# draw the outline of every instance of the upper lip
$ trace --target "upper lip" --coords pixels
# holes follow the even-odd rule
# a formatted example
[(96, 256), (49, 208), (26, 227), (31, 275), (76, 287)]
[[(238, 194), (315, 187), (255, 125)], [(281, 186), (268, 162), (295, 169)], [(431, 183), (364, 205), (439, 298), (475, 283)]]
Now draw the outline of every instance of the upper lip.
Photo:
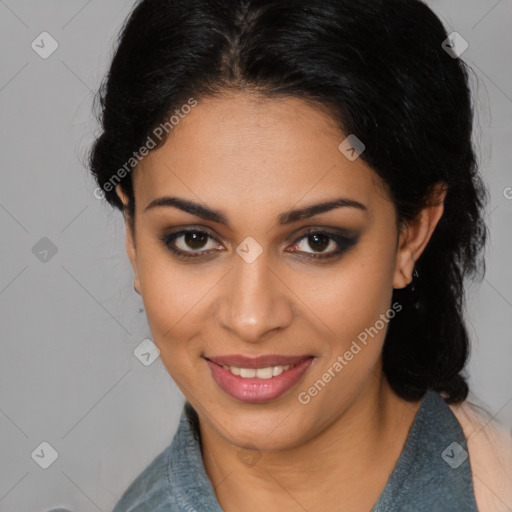
[(237, 354), (207, 357), (205, 358), (219, 365), (223, 365), (253, 369), (275, 366), (280, 366), (293, 365), (298, 363), (313, 356), (309, 354), (295, 356), (268, 354), (255, 357), (250, 357)]

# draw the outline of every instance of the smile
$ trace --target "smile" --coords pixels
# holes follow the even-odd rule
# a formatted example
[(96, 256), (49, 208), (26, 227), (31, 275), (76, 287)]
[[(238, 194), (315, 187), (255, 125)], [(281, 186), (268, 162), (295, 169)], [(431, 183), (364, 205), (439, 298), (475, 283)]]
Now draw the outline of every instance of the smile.
[(260, 403), (277, 399), (296, 386), (307, 371), (315, 358), (314, 356), (269, 356), (254, 358), (248, 358), (241, 356), (229, 356), (214, 358), (205, 358), (210, 370), (213, 379), (221, 390), (232, 398), (247, 403)]

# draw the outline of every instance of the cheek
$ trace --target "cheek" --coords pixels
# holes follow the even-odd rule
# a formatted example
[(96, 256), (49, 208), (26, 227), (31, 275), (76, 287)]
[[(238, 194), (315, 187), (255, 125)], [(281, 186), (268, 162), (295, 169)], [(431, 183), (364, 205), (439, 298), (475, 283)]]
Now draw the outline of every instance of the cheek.
[(194, 334), (201, 327), (197, 316), (203, 314), (208, 301), (208, 293), (219, 279), (210, 273), (194, 269), (193, 265), (186, 266), (183, 270), (164, 249), (155, 248), (153, 243), (144, 247), (141, 242), (139, 250), (139, 274), (143, 288), (143, 299), (147, 318), (155, 343), (159, 349), (162, 361), (168, 369), (172, 368), (172, 373), (179, 373), (187, 353), (196, 354), (202, 348), (195, 345)]
[(335, 334), (338, 341), (333, 343), (338, 350), (370, 327), (389, 309), (391, 303), (394, 262), (394, 245), (368, 237), (366, 242), (361, 241), (356, 250), (347, 255), (335, 266), (312, 279), (298, 281), (297, 295), (303, 299), (305, 304), (314, 312), (331, 334), (331, 340)]

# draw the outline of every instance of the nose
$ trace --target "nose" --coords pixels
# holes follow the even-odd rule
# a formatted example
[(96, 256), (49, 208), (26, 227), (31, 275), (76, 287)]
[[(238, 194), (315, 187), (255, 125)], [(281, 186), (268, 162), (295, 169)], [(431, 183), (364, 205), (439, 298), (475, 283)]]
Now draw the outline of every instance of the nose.
[(285, 277), (275, 270), (275, 264), (271, 267), (264, 251), (256, 260), (249, 263), (240, 258), (235, 260), (235, 266), (225, 279), (222, 288), (216, 311), (216, 322), (223, 328), (228, 330), (239, 339), (251, 343), (256, 343), (267, 340), (272, 332), (279, 332), (290, 325), (294, 316), (292, 293), (286, 285)]

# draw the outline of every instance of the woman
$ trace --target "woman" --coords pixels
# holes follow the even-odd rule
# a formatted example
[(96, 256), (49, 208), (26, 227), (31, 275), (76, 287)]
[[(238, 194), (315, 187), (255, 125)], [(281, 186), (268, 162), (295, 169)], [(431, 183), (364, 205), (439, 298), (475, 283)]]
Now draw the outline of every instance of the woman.
[(135, 272), (135, 290), (142, 295), (150, 329), (164, 365), (186, 398), (174, 442), (129, 486), (114, 511), (345, 511), (360, 512), (509, 510), (512, 506), (509, 438), (467, 404), (468, 388), (463, 372), (468, 354), (468, 335), (463, 314), (465, 278), (476, 276), (486, 235), (482, 212), (486, 198), (471, 143), (472, 109), (465, 64), (451, 51), (445, 51), (448, 34), (431, 10), (418, 0), (287, 0), (194, 0), (187, 2), (145, 0), (138, 3), (125, 24), (101, 96), (103, 131), (91, 151), (91, 169), (107, 201), (125, 214), (127, 251)]

